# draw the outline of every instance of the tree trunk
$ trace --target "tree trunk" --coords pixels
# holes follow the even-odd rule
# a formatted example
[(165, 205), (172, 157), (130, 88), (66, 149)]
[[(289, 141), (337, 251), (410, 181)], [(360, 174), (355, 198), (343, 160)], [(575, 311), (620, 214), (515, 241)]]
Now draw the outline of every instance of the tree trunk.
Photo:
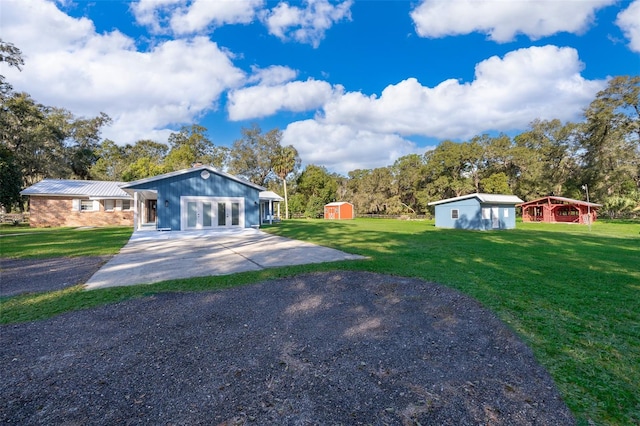
[(285, 210), (285, 219), (289, 219), (288, 200), (287, 187), (286, 178), (284, 178), (283, 181), (284, 190)]

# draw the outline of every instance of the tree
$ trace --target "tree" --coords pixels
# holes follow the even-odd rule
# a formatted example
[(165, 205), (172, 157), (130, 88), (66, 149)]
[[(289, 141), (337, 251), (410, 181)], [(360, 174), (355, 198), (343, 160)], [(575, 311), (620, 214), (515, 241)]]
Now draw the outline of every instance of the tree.
[(573, 186), (578, 167), (575, 151), (575, 141), (578, 136), (576, 124), (570, 123), (563, 124), (558, 120), (543, 121), (539, 120), (534, 120), (527, 131), (514, 137), (514, 146), (511, 151), (512, 157), (511, 165), (507, 172), (515, 184), (514, 189), (519, 196), (526, 199), (531, 199), (553, 194), (558, 195), (563, 195)]
[(165, 169), (163, 165), (155, 161), (149, 157), (142, 157), (131, 163), (122, 176), (122, 180), (127, 181), (131, 181), (159, 175), (160, 174), (165, 173)]
[(425, 167), (423, 159), (419, 154), (411, 154), (397, 159), (391, 169), (395, 185), (395, 192), (398, 196), (399, 202), (415, 212), (423, 210), (426, 206), (422, 202), (423, 197), (421, 195), (425, 182)]
[[(21, 71), (24, 63), (21, 50), (11, 43), (3, 41), (0, 37), (0, 62), (6, 63), (11, 67), (16, 68)], [(12, 92), (12, 86), (6, 81), (4, 76), (0, 74), (0, 97), (2, 100)]]
[(619, 196), (624, 197), (640, 188), (640, 171), (638, 165), (640, 161), (640, 77), (620, 76), (610, 80), (607, 88), (598, 93), (585, 112), (586, 121), (580, 143), (583, 154), (581, 158), (584, 171), (583, 179), (593, 191), (593, 199), (603, 201), (610, 197)]
[(276, 157), (281, 146), (280, 143), (282, 135), (278, 129), (273, 129), (263, 135), (261, 129), (257, 124), (253, 124), (251, 128), (241, 128), (242, 137), (234, 142), (230, 154), (229, 172), (234, 174), (239, 175), (256, 184), (264, 186), (272, 175), (273, 171), (273, 161)]
[(511, 192), (510, 188), (509, 188), (507, 175), (503, 172), (492, 174), (492, 175), (481, 180), (480, 184), (482, 192), (490, 193), (503, 194), (510, 194)]
[(96, 117), (88, 119), (84, 118), (75, 118), (68, 112), (61, 110), (61, 114), (68, 114), (68, 132), (67, 136), (68, 146), (68, 150), (67, 159), (71, 169), (75, 175), (81, 179), (91, 179), (90, 170), (99, 158), (96, 152), (99, 146), (101, 127), (108, 125), (113, 121), (106, 113), (101, 113)]
[(124, 148), (124, 156), (130, 161), (134, 161), (146, 157), (158, 163), (162, 162), (166, 156), (169, 149), (166, 144), (161, 143), (150, 140), (139, 140), (133, 145), (127, 144)]
[(226, 162), (227, 152), (226, 148), (216, 147), (213, 143), (206, 135), (207, 130), (204, 126), (192, 125), (190, 126), (183, 126), (179, 132), (171, 134), (168, 139), (169, 144), (171, 148), (165, 159), (165, 168), (171, 171), (189, 168), (197, 163), (214, 166), (220, 169), (224, 168)]
[(35, 102), (27, 93), (15, 93), (2, 100), (2, 106), (0, 110), (0, 140), (2, 145), (14, 153), (16, 164), (22, 174), (24, 186), (29, 186), (46, 177), (59, 178), (67, 178), (70, 173), (67, 162), (64, 141), (66, 136), (65, 131), (67, 120), (67, 114), (55, 109), (49, 108)]
[(16, 163), (14, 154), (7, 148), (3, 145), (0, 145), (0, 207), (3, 207), (7, 212), (11, 211), (11, 208), (20, 201), (20, 192), (22, 185), (22, 177), (19, 169)]
[(472, 192), (475, 188), (471, 175), (471, 149), (469, 143), (456, 143), (448, 140), (443, 142), (433, 150), (425, 153), (425, 169), (427, 181), (427, 188), (429, 191), (429, 197), (433, 199), (440, 199), (463, 195)]
[(272, 159), (272, 170), (282, 181), (283, 185), (285, 205), (285, 216), (288, 220), (289, 216), (288, 192), (287, 190), (287, 177), (297, 169), (300, 165), (300, 159), (297, 150), (291, 145), (288, 146), (276, 148), (274, 157)]
[(308, 165), (298, 178), (296, 190), (298, 194), (301, 194), (306, 202), (306, 209), (305, 214), (309, 217), (321, 217), (323, 213), (324, 205), (335, 200), (337, 188), (336, 180), (329, 173), (326, 168), (314, 165)]

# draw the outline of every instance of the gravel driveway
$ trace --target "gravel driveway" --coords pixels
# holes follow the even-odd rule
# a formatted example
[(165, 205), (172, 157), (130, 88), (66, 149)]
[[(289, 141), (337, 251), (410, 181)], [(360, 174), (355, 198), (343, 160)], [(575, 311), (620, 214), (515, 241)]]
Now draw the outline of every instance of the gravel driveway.
[(53, 291), (79, 284), (84, 283), (109, 260), (112, 256), (87, 256), (85, 257), (73, 257), (42, 259), (16, 259), (0, 258), (0, 297), (14, 296), (23, 293)]
[(0, 424), (70, 424), (239, 425), (386, 424), (409, 425), (566, 425), (575, 423), (548, 374), (535, 361), (530, 350), (492, 314), (471, 299), (445, 287), (417, 280), (360, 272), (337, 272), (306, 275), (215, 292), (160, 294), (93, 309), (64, 314), (48, 320), (0, 327), (1, 339)]

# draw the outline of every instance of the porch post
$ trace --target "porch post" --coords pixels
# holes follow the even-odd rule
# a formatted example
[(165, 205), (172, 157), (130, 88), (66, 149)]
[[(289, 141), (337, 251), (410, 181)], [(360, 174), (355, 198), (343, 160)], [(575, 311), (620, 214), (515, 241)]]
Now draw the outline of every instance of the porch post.
[(273, 200), (269, 200), (269, 221), (270, 225), (273, 224)]
[(134, 191), (134, 214), (133, 212), (134, 231), (138, 230), (139, 226), (138, 221), (139, 217), (138, 206), (138, 200), (139, 202), (138, 195), (138, 191)]

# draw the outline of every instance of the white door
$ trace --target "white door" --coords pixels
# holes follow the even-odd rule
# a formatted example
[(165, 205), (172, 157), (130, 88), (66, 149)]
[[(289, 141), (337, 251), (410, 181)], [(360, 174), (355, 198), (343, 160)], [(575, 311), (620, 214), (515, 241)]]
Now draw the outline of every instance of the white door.
[(496, 229), (500, 227), (499, 208), (500, 207), (492, 207), (491, 209), (492, 223), (492, 228)]
[(240, 198), (212, 197), (181, 197), (181, 229), (186, 230), (209, 229), (217, 227), (244, 227), (244, 199)]

